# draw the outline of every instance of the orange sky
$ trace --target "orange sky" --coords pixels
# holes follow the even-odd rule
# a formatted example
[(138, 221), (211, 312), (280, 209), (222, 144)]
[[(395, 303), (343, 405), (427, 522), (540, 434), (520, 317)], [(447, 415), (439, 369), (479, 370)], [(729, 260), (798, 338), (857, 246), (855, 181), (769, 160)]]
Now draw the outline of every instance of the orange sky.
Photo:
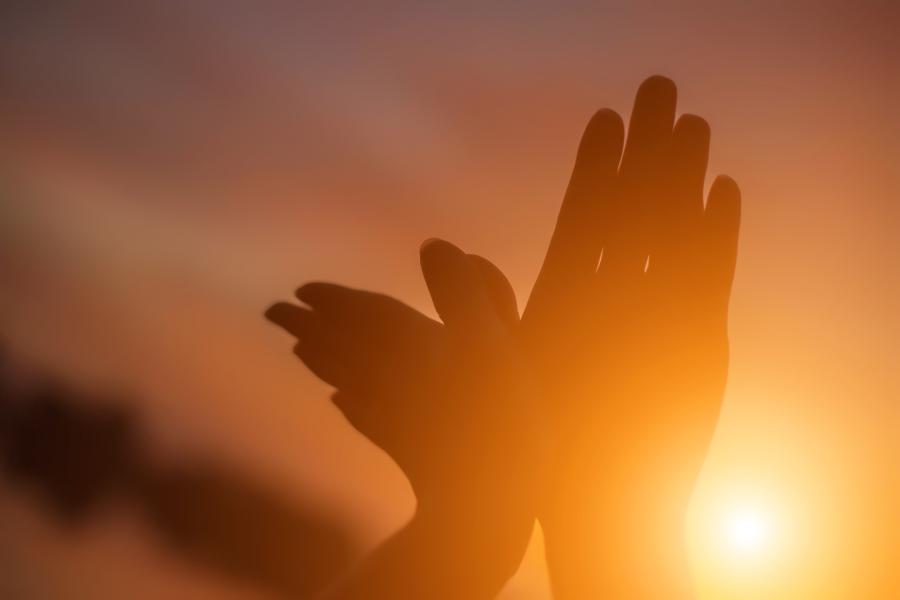
[[(646, 75), (662, 72), (679, 84), (680, 110), (706, 116), (713, 130), (711, 174), (729, 173), (744, 190), (744, 218), (731, 315), (731, 375), (723, 416), (696, 502), (706, 508), (730, 490), (769, 496), (784, 514), (785, 557), (765, 573), (727, 573), (714, 563), (701, 533), (694, 539), (698, 580), (709, 598), (724, 598), (737, 585), (751, 598), (875, 598), (890, 587), (891, 565), (897, 563), (900, 495), (899, 241), (900, 141), (900, 11), (890, 2), (779, 2), (465, 3), (430, 9), (411, 2), (347, 3), (317, 9), (284, 3), (156, 2), (126, 9), (116, 2), (77, 2), (60, 9), (14, 2), (0, 10), (0, 329), (18, 351), (91, 386), (109, 384), (135, 391), (159, 452), (212, 451), (299, 494), (310, 490), (341, 507), (372, 543), (399, 525), (411, 510), (411, 496), (397, 468), (343, 422), (321, 385), (289, 355), (290, 342), (260, 319), (264, 306), (308, 279), (324, 279), (387, 292), (427, 311), (416, 251), (421, 240), (438, 235), (493, 259), (507, 272), (524, 302), (540, 263), (584, 122), (602, 105), (627, 113), (635, 88)], [(131, 580), (154, 574), (145, 597), (224, 597), (222, 585), (188, 571), (149, 546), (134, 529), (117, 522), (79, 543), (56, 536), (13, 491), (2, 491), (0, 513), (0, 564), (16, 564), (33, 598), (122, 597)], [(545, 598), (538, 559), (526, 565), (509, 598)]]

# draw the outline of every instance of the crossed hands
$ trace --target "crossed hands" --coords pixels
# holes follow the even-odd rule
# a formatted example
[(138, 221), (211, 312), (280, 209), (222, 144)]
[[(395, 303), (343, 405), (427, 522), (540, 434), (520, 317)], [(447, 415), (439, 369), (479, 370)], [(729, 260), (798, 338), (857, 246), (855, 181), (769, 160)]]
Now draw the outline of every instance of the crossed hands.
[(686, 114), (675, 120), (676, 88), (670, 80), (656, 76), (644, 82), (637, 93), (626, 140), (622, 119), (610, 109), (597, 112), (586, 127), (547, 256), (521, 319), (510, 284), (493, 263), (435, 239), (421, 247), (422, 271), (441, 324), (390, 297), (319, 282), (305, 285), (296, 294), (306, 307), (281, 302), (271, 307), (266, 316), (296, 337), (295, 353), (317, 376), (337, 388), (333, 400), (356, 428), (387, 452), (407, 474), (417, 497), (416, 517), (331, 592), (332, 598), (492, 598), (516, 570), (537, 517), (544, 528), (549, 570), (557, 599), (690, 597), (682, 525), (691, 490), (715, 426), (728, 370), (727, 307), (735, 264), (741, 193), (731, 178), (717, 177), (704, 204), (703, 191), (709, 148), (709, 127), (701, 118)]

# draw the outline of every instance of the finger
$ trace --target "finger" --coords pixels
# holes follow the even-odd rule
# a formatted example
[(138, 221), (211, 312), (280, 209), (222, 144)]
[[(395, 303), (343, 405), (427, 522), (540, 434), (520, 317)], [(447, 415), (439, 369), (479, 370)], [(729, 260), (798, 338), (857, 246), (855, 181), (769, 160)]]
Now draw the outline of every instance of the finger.
[(304, 285), (296, 291), (296, 296), (311, 307), (326, 320), (331, 321), (333, 325), (349, 333), (374, 336), (383, 340), (385, 332), (395, 336), (397, 328), (409, 329), (426, 327), (434, 322), (429, 318), (396, 299), (386, 295), (347, 287), (331, 283), (313, 282)]
[(350, 388), (357, 379), (354, 375), (354, 371), (347, 366), (348, 353), (346, 349), (347, 344), (341, 342), (339, 334), (324, 324), (317, 313), (306, 308), (283, 302), (278, 302), (265, 311), (265, 317), (297, 338), (293, 352), (317, 377), (329, 384), (339, 388)]
[(350, 334), (370, 334), (379, 328), (387, 325), (386, 321), (391, 318), (402, 318), (414, 310), (404, 304), (386, 295), (351, 288), (336, 284), (321, 282), (313, 282), (302, 285), (295, 293), (296, 297), (314, 309), (322, 318), (331, 322), (332, 326)]
[(703, 214), (703, 233), (707, 270), (705, 274), (710, 290), (712, 305), (722, 311), (727, 309), (736, 263), (741, 213), (741, 192), (735, 181), (728, 176), (718, 176), (712, 186), (706, 208)]
[[(404, 370), (426, 364), (432, 351), (443, 341), (443, 329), (440, 324), (401, 302), (388, 296), (326, 283), (309, 283), (297, 290), (297, 297), (314, 307), (313, 313), (318, 319), (317, 342), (327, 347), (329, 360), (338, 364), (341, 370), (336, 374), (329, 371), (330, 377), (341, 377), (343, 390), (353, 387), (353, 391), (365, 396), (370, 396), (396, 386)], [(330, 364), (320, 365), (322, 359), (308, 352), (304, 355), (311, 368), (328, 369)]]
[(673, 81), (665, 77), (656, 75), (649, 78), (642, 83), (636, 95), (619, 173), (628, 178), (643, 178), (648, 164), (656, 163), (667, 143), (673, 128), (677, 94), (677, 89)]
[(425, 242), (420, 251), (421, 268), (435, 308), (444, 323), (448, 333), (477, 347), (478, 343), (499, 341), (501, 328), (500, 321), (483, 285), (478, 267), (459, 248), (443, 240), (432, 239)]
[(710, 130), (706, 120), (690, 114), (681, 116), (675, 126), (665, 168), (664, 186), (650, 204), (649, 217), (651, 241), (650, 248), (651, 259), (649, 272), (665, 280), (679, 278), (696, 258), (698, 230), (703, 214), (703, 190), (709, 154)]
[(269, 307), (264, 314), (267, 319), (285, 330), (292, 335), (299, 338), (316, 334), (319, 326), (317, 318), (311, 310), (285, 302), (278, 302)]
[(474, 262), (480, 273), (482, 281), (501, 321), (512, 330), (517, 327), (519, 320), (516, 295), (509, 281), (498, 267), (485, 258), (478, 255), (468, 254), (469, 261)]
[(621, 157), (624, 137), (624, 125), (620, 116), (610, 109), (602, 109), (595, 114), (586, 127), (577, 152), (575, 163), (541, 272), (538, 281), (546, 286), (565, 286), (578, 277), (586, 278), (594, 273), (604, 237), (602, 231), (603, 219), (612, 202), (612, 189)]
[(661, 76), (653, 76), (646, 80), (640, 87), (636, 95), (619, 173), (621, 189), (614, 215), (614, 228), (603, 251), (603, 260), (607, 269), (622, 271), (642, 269), (648, 250), (646, 216), (651, 202), (659, 187), (664, 154), (670, 142), (674, 119), (677, 96), (676, 85), (670, 80)]
[(296, 290), (295, 294), (298, 299), (325, 315), (353, 312), (355, 297), (358, 291), (341, 285), (323, 282), (311, 282), (305, 284)]
[(681, 202), (677, 209), (692, 215), (700, 215), (703, 211), (703, 190), (709, 156), (710, 136), (710, 125), (701, 117), (691, 114), (685, 114), (680, 117), (673, 131), (670, 158), (670, 164), (674, 171), (674, 180), (672, 185), (676, 186), (677, 200)]

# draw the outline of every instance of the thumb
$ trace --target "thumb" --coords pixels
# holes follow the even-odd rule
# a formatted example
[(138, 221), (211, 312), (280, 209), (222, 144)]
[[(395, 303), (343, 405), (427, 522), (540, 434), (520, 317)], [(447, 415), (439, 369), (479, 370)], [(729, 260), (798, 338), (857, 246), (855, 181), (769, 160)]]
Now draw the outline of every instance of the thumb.
[(484, 343), (499, 335), (502, 330), (496, 311), (483, 282), (479, 269), (464, 252), (452, 244), (442, 240), (432, 239), (425, 242), (420, 249), (421, 268), (435, 308), (448, 330), (454, 337), (461, 337), (473, 343)]
[(515, 331), (519, 323), (519, 315), (515, 293), (509, 281), (500, 269), (489, 260), (479, 255), (469, 254), (469, 260), (475, 264), (481, 275), (482, 282), (500, 320), (511, 331)]

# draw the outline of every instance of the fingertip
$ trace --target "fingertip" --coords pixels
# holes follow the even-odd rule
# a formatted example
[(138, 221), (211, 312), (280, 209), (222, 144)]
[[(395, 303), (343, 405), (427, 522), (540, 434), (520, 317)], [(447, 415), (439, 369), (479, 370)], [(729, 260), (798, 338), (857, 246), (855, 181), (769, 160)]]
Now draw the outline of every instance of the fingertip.
[(264, 314), (266, 319), (285, 330), (296, 337), (306, 336), (310, 335), (314, 332), (316, 325), (316, 319), (312, 311), (306, 308), (285, 302), (277, 302), (268, 308)]
[(420, 245), (420, 253), (424, 251), (427, 247), (433, 244), (442, 242), (443, 240), (435, 237), (431, 237), (424, 240)]
[(707, 210), (719, 213), (726, 212), (739, 214), (741, 206), (741, 192), (739, 187), (735, 180), (726, 175), (718, 175), (714, 181), (710, 189), (708, 205)]
[(420, 253), (427, 253), (431, 254), (436, 253), (463, 253), (460, 249), (453, 244), (445, 240), (438, 238), (428, 238), (420, 245)]
[(705, 211), (705, 215), (713, 224), (713, 229), (719, 229), (731, 236), (736, 236), (741, 221), (741, 193), (737, 184), (731, 177), (724, 175), (719, 175), (711, 186)]
[(674, 104), (677, 99), (677, 87), (673, 80), (667, 77), (657, 74), (649, 77), (643, 81), (638, 90), (637, 97), (641, 99), (647, 99), (651, 98), (661, 102)]
[(711, 134), (710, 126), (707, 121), (703, 118), (697, 115), (689, 113), (682, 114), (675, 124), (674, 133), (676, 137), (687, 135), (694, 139), (704, 139), (708, 144)]
[(278, 324), (281, 324), (294, 306), (286, 302), (279, 301), (273, 304), (266, 309), (263, 314), (264, 318), (271, 322)]
[(576, 165), (584, 165), (590, 163), (597, 163), (597, 166), (617, 166), (619, 156), (621, 153), (625, 135), (625, 126), (621, 116), (611, 109), (603, 108), (594, 113), (584, 130), (579, 146), (576, 158)]
[(622, 117), (615, 111), (609, 108), (603, 108), (596, 111), (590, 119), (586, 128), (586, 134), (589, 132), (600, 132), (608, 134), (622, 132), (624, 135), (624, 130), (625, 126)]
[(619, 172), (634, 174), (642, 172), (653, 165), (671, 138), (675, 121), (677, 98), (677, 92), (674, 82), (667, 78), (657, 75), (644, 80), (636, 94), (629, 122), (629, 128)]
[(310, 305), (318, 296), (322, 284), (319, 282), (310, 282), (305, 284), (304, 284), (295, 290), (295, 297), (304, 302)]
[(433, 240), (421, 248), (421, 269), (435, 309), (446, 327), (460, 332), (465, 331), (468, 336), (478, 327), (474, 323), (486, 324), (492, 316), (496, 317), (475, 263), (471, 261), (463, 251), (451, 243), (441, 240)]
[(336, 284), (316, 281), (307, 283), (298, 288), (295, 292), (295, 296), (304, 303), (315, 308), (324, 304), (331, 304), (339, 293), (348, 289)]
[(715, 296), (723, 301), (722, 308), (727, 310), (727, 300), (734, 275), (737, 257), (741, 215), (741, 194), (737, 183), (729, 176), (719, 175), (711, 187), (704, 216), (706, 235), (708, 239), (708, 255), (711, 261), (710, 281), (716, 286), (712, 289), (719, 290)]
[(713, 187), (719, 189), (723, 195), (732, 197), (740, 200), (741, 193), (738, 185), (734, 179), (727, 175), (718, 175), (714, 182)]
[(455, 262), (465, 261), (466, 254), (454, 244), (438, 238), (428, 238), (420, 247), (420, 260), (423, 270), (427, 274), (434, 268), (444, 267)]

